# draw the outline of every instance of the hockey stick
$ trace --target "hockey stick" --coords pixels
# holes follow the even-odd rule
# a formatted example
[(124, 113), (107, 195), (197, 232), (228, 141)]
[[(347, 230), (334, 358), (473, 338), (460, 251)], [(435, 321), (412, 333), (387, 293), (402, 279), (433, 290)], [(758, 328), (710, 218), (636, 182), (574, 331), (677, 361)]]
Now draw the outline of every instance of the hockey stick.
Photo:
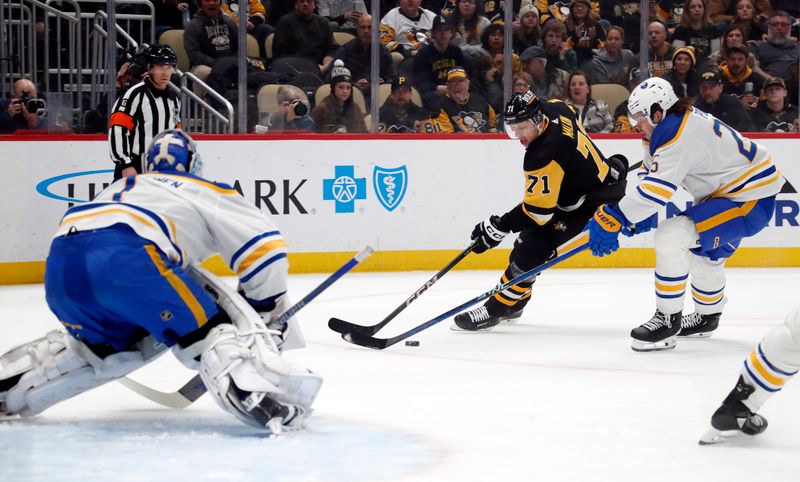
[(144, 397), (165, 407), (176, 409), (182, 409), (187, 407), (199, 398), (207, 391), (199, 375), (194, 377), (176, 392), (162, 392), (151, 388), (127, 377), (120, 378), (118, 381), (131, 390)]
[(351, 323), (338, 318), (329, 318), (328, 326), (331, 330), (342, 334), (354, 332), (358, 332), (367, 335), (373, 335), (379, 331), (412, 303), (469, 254), (471, 253), (477, 244), (478, 240), (474, 239), (469, 245), (444, 267), (412, 294), (392, 312), (377, 324), (367, 326)]
[(509, 288), (531, 278), (539, 273), (588, 248), (589, 234), (584, 231), (557, 249), (557, 257), (536, 267), (505, 283), (499, 285), (493, 289), (441, 314), (440, 315), (405, 332), (390, 338), (377, 338), (355, 331), (342, 334), (342, 339), (357, 345), (380, 350), (384, 349), (412, 336), (490, 297), (499, 292)]
[[(126, 377), (118, 380), (126, 387), (140, 395), (154, 402), (167, 407), (181, 409), (187, 407), (207, 392), (199, 373), (175, 392), (161, 392)], [(367, 246), (310, 292), (281, 315), (275, 322), (282, 326), (294, 315), (339, 279), (374, 252), (373, 247)]]

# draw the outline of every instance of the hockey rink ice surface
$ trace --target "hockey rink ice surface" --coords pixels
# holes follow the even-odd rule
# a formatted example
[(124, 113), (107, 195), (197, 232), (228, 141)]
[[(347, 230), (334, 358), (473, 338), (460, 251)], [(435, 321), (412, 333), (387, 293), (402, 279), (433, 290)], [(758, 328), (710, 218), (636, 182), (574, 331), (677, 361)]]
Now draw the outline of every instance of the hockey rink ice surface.
[[(679, 340), (676, 350), (636, 354), (630, 348), (629, 330), (649, 319), (655, 310), (651, 269), (617, 270), (552, 270), (535, 283), (534, 296), (520, 322), (480, 334), (451, 332), (449, 319), (413, 337), (421, 346), (396, 345), (380, 352), (349, 345), (326, 327), (331, 315), (362, 324), (376, 324), (433, 274), (426, 272), (348, 274), (299, 314), (310, 347), (286, 355), (324, 375), (325, 380), (306, 431), (269, 439), (220, 410), (207, 394), (186, 410), (163, 409), (115, 382), (60, 404), (34, 419), (0, 422), (0, 480), (5, 481), (485, 481), (748, 481), (800, 481), (800, 380), (793, 380), (760, 410), (771, 425), (760, 437), (711, 446), (697, 446), (698, 437), (706, 430), (710, 416), (735, 383), (741, 363), (761, 337), (799, 303), (800, 269), (729, 269), (726, 290), (729, 300), (720, 327), (711, 339)], [(456, 271), (447, 275), (378, 334), (387, 337), (431, 318), (493, 287), (500, 271)], [(0, 352), (59, 327), (46, 307), (42, 285), (0, 287)], [(160, 390), (175, 390), (193, 375), (168, 354), (131, 376)], [(323, 279), (325, 275), (297, 275), (290, 278), (291, 297), (297, 301)]]

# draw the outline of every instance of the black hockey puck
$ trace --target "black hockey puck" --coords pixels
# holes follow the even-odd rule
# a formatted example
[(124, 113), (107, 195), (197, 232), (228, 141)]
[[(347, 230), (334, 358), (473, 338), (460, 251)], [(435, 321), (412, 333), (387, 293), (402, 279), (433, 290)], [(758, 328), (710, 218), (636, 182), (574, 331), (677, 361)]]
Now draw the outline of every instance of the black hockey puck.
[(420, 345), (419, 341), (413, 340), (409, 340), (404, 342), (406, 346), (416, 347)]

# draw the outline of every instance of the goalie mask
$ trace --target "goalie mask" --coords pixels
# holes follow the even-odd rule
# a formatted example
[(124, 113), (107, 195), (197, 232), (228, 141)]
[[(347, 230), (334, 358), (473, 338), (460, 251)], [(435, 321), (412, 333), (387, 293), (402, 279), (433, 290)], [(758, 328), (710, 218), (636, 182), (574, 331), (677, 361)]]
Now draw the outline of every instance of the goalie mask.
[(539, 125), (543, 121), (544, 115), (542, 112), (541, 102), (535, 94), (530, 90), (526, 92), (514, 94), (507, 102), (504, 114), (504, 120), (505, 130), (508, 136), (512, 139), (518, 139), (515, 126), (526, 121), (530, 121), (535, 125)]
[(173, 129), (161, 132), (154, 137), (146, 154), (142, 172), (146, 173), (153, 172), (180, 172), (201, 175), (202, 163), (196, 144), (192, 138), (181, 130)]
[(639, 84), (631, 93), (628, 102), (628, 115), (631, 126), (635, 126), (644, 119), (647, 119), (651, 124), (655, 125), (652, 118), (652, 110), (654, 105), (658, 106), (664, 113), (679, 100), (674, 91), (670, 83), (665, 79), (658, 77), (652, 77)]

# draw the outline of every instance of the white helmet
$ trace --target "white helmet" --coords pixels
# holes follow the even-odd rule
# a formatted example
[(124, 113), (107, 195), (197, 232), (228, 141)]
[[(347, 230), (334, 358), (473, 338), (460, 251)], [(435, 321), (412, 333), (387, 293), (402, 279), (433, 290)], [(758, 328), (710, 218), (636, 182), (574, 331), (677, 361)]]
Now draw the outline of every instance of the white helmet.
[(671, 84), (665, 79), (658, 77), (652, 77), (640, 83), (631, 93), (628, 102), (628, 114), (631, 125), (634, 126), (643, 118), (648, 119), (652, 124), (651, 111), (652, 105), (657, 104), (664, 113), (679, 100), (675, 93)]

